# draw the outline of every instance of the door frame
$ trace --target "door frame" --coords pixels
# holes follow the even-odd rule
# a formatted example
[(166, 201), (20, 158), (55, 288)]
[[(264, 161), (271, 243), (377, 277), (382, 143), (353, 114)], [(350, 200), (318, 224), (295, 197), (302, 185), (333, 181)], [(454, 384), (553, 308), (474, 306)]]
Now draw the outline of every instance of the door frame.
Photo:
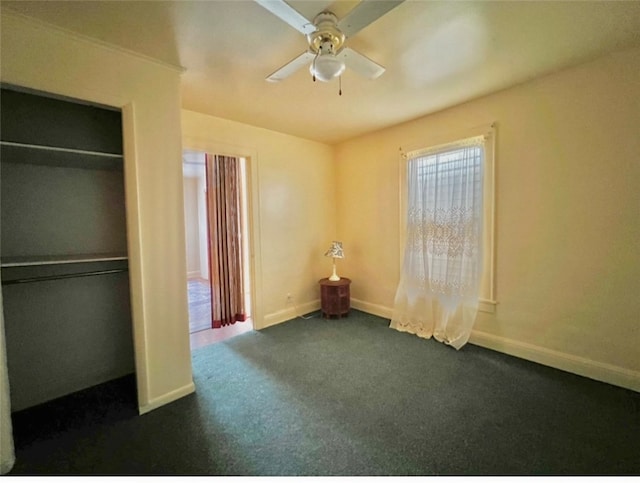
[(247, 221), (249, 241), (249, 252), (248, 256), (249, 264), (249, 287), (251, 295), (251, 316), (254, 331), (264, 328), (264, 316), (262, 300), (262, 266), (260, 241), (259, 182), (258, 159), (257, 153), (254, 149), (218, 142), (211, 140), (186, 137), (183, 140), (183, 150), (189, 150), (205, 152), (211, 154), (230, 156), (240, 158), (245, 158), (246, 173)]

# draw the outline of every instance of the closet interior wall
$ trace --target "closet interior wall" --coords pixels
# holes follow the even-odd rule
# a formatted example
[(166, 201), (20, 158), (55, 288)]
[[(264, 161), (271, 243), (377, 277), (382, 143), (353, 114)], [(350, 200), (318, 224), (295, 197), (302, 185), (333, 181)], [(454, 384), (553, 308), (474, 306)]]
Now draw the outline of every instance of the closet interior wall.
[(93, 386), (135, 373), (128, 271), (121, 111), (4, 85), (1, 90), (0, 251), (8, 366), (12, 408), (14, 412)]

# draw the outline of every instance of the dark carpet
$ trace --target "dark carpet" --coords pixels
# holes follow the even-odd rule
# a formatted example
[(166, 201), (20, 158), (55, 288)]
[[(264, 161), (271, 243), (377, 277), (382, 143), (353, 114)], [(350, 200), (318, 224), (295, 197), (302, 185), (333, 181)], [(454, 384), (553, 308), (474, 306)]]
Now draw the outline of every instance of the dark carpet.
[[(640, 474), (640, 394), (470, 345), (457, 352), (447, 346), (388, 329), (388, 320), (354, 311), (346, 320), (298, 319), (194, 351), (193, 364), (197, 392), (143, 416), (131, 415), (131, 405), (113, 397), (122, 417), (114, 417), (112, 412), (81, 407), (72, 410), (65, 425), (53, 425), (34, 436), (37, 425), (16, 424), (17, 462), (11, 474), (150, 475), (634, 475)], [(46, 417), (46, 410), (41, 408), (39, 418)]]

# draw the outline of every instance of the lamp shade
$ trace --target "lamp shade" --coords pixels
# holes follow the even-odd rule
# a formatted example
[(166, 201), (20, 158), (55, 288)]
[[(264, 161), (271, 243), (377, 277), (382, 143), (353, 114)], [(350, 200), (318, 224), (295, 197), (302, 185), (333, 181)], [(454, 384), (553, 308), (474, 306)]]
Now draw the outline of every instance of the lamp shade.
[(327, 82), (343, 73), (345, 69), (345, 65), (343, 61), (339, 59), (332, 53), (323, 53), (316, 58), (310, 67), (310, 71), (319, 81)]
[(342, 244), (342, 242), (337, 241), (333, 241), (330, 248), (329, 249), (325, 254), (325, 256), (329, 256), (333, 258), (344, 258), (344, 254)]

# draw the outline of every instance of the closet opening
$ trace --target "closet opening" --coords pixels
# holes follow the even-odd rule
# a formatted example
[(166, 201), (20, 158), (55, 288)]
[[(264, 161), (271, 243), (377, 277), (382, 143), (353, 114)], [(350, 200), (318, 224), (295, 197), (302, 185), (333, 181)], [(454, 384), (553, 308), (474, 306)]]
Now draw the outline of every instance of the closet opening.
[(230, 338), (253, 329), (252, 312), (251, 276), (249, 250), (248, 183), (248, 162), (245, 157), (216, 155), (194, 150), (184, 150), (183, 155), (183, 173), (189, 319), (191, 350)]
[(119, 109), (3, 84), (1, 88), (1, 135), (0, 217), (2, 298), (15, 449), (35, 438), (46, 437), (48, 432), (66, 430), (88, 421), (99, 424), (107, 420), (135, 417), (138, 411), (129, 281), (122, 129), (122, 114)]

